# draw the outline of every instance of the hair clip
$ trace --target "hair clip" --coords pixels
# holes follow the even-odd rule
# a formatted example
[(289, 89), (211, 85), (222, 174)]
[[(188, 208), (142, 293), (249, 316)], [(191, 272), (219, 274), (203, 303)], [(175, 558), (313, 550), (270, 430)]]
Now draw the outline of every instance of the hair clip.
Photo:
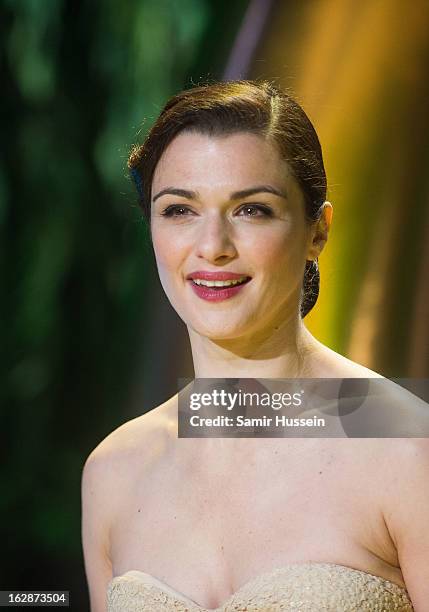
[(140, 199), (144, 200), (143, 199), (144, 192), (143, 189), (143, 184), (142, 179), (138, 170), (136, 167), (134, 167), (130, 169), (130, 173), (137, 189)]

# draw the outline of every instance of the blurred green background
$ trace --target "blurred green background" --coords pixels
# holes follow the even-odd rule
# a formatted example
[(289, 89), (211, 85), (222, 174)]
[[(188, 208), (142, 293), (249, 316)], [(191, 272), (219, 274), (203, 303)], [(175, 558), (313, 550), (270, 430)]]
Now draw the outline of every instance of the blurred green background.
[(145, 132), (170, 94), (201, 80), (248, 77), (270, 78), (294, 92), (314, 122), (324, 149), (334, 215), (333, 235), (321, 260), (322, 287), (318, 305), (308, 319), (310, 329), (332, 348), (388, 376), (428, 377), (429, 181), (429, 79), (429, 4), (423, 0), (406, 3), (395, 0), (284, 0), (270, 3), (266, 0), (129, 0), (125, 2), (77, 0), (3, 0), (0, 5), (2, 155), (0, 165), (2, 384), (1, 528), (3, 532), (1, 588), (62, 588), (71, 590), (72, 609), (88, 610), (80, 537), (80, 476), (85, 458), (104, 436), (126, 420), (146, 411), (176, 392), (177, 378), (193, 375), (185, 329), (165, 299), (157, 279), (151, 247), (126, 170), (127, 151)]

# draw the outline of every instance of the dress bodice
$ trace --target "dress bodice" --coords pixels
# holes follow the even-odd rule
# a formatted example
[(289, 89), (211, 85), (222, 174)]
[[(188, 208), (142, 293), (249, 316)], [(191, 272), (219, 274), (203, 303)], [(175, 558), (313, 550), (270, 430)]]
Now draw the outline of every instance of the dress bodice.
[(217, 608), (207, 609), (151, 575), (141, 571), (129, 571), (110, 580), (107, 591), (107, 612), (263, 612), (358, 612), (362, 611), (381, 612), (413, 612), (413, 607), (405, 589), (390, 581), (363, 571), (331, 563), (306, 563), (287, 565), (259, 575), (243, 585)]

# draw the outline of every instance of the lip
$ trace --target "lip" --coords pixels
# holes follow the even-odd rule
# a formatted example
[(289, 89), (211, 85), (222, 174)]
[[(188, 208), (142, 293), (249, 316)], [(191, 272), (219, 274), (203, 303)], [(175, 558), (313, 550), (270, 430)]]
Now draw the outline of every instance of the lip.
[(186, 275), (188, 280), (198, 279), (205, 280), (218, 280), (222, 281), (229, 280), (236, 280), (243, 277), (250, 278), (248, 275), (243, 273), (241, 274), (233, 272), (223, 271), (196, 271)]
[(210, 302), (221, 302), (235, 296), (249, 284), (251, 277), (244, 274), (235, 274), (235, 272), (233, 277), (231, 272), (216, 272), (214, 273), (204, 272), (193, 273), (195, 278), (200, 278), (203, 280), (235, 280), (238, 278), (243, 278), (244, 275), (247, 280), (239, 285), (234, 285), (231, 287), (216, 288), (212, 287), (206, 287), (203, 285), (198, 285), (193, 282), (191, 275), (189, 275), (188, 280), (193, 292), (201, 299)]

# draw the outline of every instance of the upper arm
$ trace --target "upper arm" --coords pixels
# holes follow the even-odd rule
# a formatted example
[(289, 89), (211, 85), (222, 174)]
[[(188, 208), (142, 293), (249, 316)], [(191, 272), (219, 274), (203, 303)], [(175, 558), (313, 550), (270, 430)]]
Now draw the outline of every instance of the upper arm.
[(102, 457), (98, 457), (96, 450), (90, 455), (85, 464), (82, 477), (82, 539), (86, 574), (89, 588), (91, 608), (91, 612), (106, 612), (106, 593), (107, 585), (112, 577), (112, 567), (109, 555), (109, 527), (107, 510), (109, 506), (107, 480), (108, 474)]
[(399, 562), (406, 586), (416, 612), (424, 612), (428, 609), (429, 595), (429, 439), (415, 439), (407, 441), (405, 452), (401, 453), (397, 463), (391, 467), (393, 471), (400, 464), (400, 476), (396, 482), (396, 493), (395, 498), (391, 500), (391, 509), (389, 513), (389, 527), (397, 547)]

